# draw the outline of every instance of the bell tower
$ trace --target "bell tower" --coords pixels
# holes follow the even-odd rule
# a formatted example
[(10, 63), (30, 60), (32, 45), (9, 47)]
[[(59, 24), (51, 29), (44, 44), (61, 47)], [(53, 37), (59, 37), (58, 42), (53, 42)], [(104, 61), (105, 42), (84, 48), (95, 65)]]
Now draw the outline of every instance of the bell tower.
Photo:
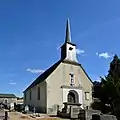
[(76, 45), (71, 42), (71, 38), (70, 27), (70, 23), (68, 18), (66, 26), (66, 31), (65, 42), (61, 47), (61, 60), (66, 60), (76, 62), (78, 62), (76, 54)]

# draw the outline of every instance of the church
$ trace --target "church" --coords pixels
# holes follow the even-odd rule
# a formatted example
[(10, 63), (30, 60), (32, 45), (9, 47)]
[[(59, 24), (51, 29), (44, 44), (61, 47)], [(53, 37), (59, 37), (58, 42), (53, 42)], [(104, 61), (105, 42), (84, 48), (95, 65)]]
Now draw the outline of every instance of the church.
[(57, 111), (57, 107), (58, 105), (60, 110), (61, 109), (63, 108), (63, 103), (67, 102), (72, 103), (79, 103), (83, 109), (88, 108), (89, 108), (92, 102), (92, 88), (93, 84), (92, 81), (85, 71), (81, 64), (78, 61), (76, 51), (76, 46), (73, 42), (72, 44), (70, 29), (70, 27), (69, 18), (67, 21), (66, 28), (66, 32), (65, 41), (61, 47), (61, 58), (43, 73), (23, 92), (24, 94), (24, 104), (26, 105), (33, 106), (35, 107), (37, 111), (48, 113), (56, 113)]

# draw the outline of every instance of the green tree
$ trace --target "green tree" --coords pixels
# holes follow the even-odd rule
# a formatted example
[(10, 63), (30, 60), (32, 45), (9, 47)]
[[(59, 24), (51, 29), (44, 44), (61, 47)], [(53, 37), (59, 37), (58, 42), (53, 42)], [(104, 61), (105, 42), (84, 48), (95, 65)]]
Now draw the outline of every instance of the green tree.
[(108, 74), (106, 78), (106, 84), (105, 82), (104, 86), (106, 90), (105, 91), (107, 92), (108, 102), (113, 110), (115, 108), (118, 106), (118, 102), (117, 101), (119, 100), (120, 96), (120, 60), (117, 55), (115, 55), (112, 62), (110, 64), (110, 68), (108, 72)]
[(101, 76), (101, 82), (97, 84), (97, 87), (95, 83), (94, 85), (94, 93), (96, 94), (93, 94), (93, 97), (97, 97), (101, 102), (103, 105), (103, 109), (101, 110), (105, 112), (106, 105), (107, 106), (109, 106), (110, 110), (109, 108), (110, 112), (111, 112), (117, 109), (118, 109), (118, 105), (120, 108), (120, 60), (117, 55), (115, 55), (111, 63), (110, 62), (110, 66), (107, 76), (106, 75), (103, 79)]

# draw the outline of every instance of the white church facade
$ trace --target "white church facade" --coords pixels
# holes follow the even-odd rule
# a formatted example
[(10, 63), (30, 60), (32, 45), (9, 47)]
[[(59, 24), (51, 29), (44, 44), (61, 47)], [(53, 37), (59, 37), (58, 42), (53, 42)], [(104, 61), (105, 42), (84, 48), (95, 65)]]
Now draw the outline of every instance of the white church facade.
[(81, 107), (84, 108), (89, 108), (92, 102), (92, 88), (93, 84), (90, 78), (85, 71), (80, 63), (78, 62), (76, 52), (76, 45), (71, 42), (70, 28), (69, 21), (70, 20), (67, 20), (66, 31), (66, 35), (64, 44), (61, 47), (61, 59), (54, 64), (37, 78), (36, 79), (24, 92), (24, 104), (27, 105), (34, 106), (36, 109), (37, 110), (41, 112), (52, 113), (56, 113), (57, 111), (57, 107), (58, 105), (61, 110), (63, 107), (63, 103), (66, 102), (73, 103), (77, 103), (81, 104)]

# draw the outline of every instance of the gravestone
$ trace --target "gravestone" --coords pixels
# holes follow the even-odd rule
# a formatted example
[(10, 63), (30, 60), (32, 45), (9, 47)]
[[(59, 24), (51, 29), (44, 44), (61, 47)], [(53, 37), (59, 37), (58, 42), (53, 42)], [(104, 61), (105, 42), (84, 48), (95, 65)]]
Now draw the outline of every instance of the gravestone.
[(34, 116), (36, 112), (36, 110), (35, 106), (33, 110)]
[(84, 111), (83, 109), (79, 111), (78, 118), (81, 120), (86, 120), (86, 114), (85, 109)]
[(90, 109), (88, 110), (86, 110), (86, 118), (87, 120), (91, 120), (92, 119), (92, 115), (95, 114), (96, 114), (100, 115), (102, 113), (98, 110), (94, 110)]
[(101, 120), (117, 120), (116, 116), (112, 115), (105, 115), (105, 114), (101, 116)]
[(57, 113), (59, 110), (60, 106), (58, 104), (57, 107)]
[(29, 106), (27, 104), (25, 107), (25, 112), (28, 113), (29, 111)]
[(68, 106), (66, 102), (64, 105), (64, 108), (62, 110), (63, 113), (67, 113), (67, 110)]
[(14, 109), (14, 103), (10, 103), (10, 107), (9, 105), (10, 109), (10, 111), (13, 111)]
[(73, 118), (78, 118), (78, 116), (80, 112), (81, 108), (78, 106), (70, 106), (70, 117)]
[(0, 108), (0, 109), (4, 109), (2, 108), (4, 107), (1, 103)]
[(101, 115), (97, 114), (93, 114), (92, 116), (92, 120), (117, 120), (116, 116), (112, 115), (108, 115), (104, 114)]

